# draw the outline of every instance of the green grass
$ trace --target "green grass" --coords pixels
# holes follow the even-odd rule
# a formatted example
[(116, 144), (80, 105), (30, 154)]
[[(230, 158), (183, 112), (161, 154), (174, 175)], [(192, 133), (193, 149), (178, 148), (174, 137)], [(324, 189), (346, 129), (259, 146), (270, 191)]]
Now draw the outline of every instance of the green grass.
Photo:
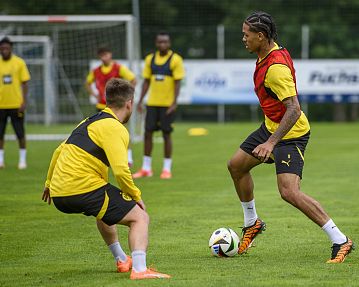
[[(40, 197), (50, 157), (58, 142), (28, 142), (28, 170), (17, 171), (17, 146), (14, 141), (6, 144), (6, 169), (0, 171), (0, 286), (208, 286), (359, 286), (359, 256), (354, 252), (342, 265), (329, 265), (324, 263), (330, 254), (330, 244), (325, 234), (302, 214), (281, 200), (276, 188), (274, 165), (264, 165), (257, 167), (254, 172), (257, 211), (267, 224), (267, 231), (258, 238), (256, 247), (244, 256), (231, 258), (212, 258), (207, 245), (210, 234), (218, 227), (227, 226), (239, 231), (242, 224), (242, 211), (226, 168), (226, 163), (242, 141), (258, 124), (238, 123), (225, 125), (209, 124), (177, 124), (174, 136), (174, 178), (166, 182), (159, 179), (162, 161), (162, 144), (155, 144), (154, 157), (154, 178), (137, 180), (151, 218), (148, 264), (174, 276), (170, 281), (133, 282), (128, 279), (129, 274), (116, 274), (113, 260), (96, 229), (94, 219), (79, 215), (65, 215), (41, 202)], [(341, 229), (359, 243), (359, 197), (358, 193), (359, 133), (359, 124), (313, 124), (311, 139), (307, 149), (302, 189), (319, 200)], [(72, 126), (66, 125), (48, 128), (40, 126), (29, 126), (27, 131), (42, 133), (70, 133)], [(187, 128), (197, 126), (209, 129), (209, 136), (197, 137), (187, 137)], [(133, 146), (136, 162), (135, 170), (141, 165), (142, 143)], [(128, 251), (126, 241), (127, 227), (118, 227), (122, 244)]]

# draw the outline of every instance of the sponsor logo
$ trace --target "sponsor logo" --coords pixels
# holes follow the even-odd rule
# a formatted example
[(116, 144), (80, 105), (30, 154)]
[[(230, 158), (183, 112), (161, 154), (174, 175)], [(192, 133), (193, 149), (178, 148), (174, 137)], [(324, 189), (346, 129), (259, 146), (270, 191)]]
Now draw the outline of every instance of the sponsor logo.
[(125, 201), (131, 201), (132, 199), (128, 194), (124, 193), (122, 193), (122, 196)]
[(359, 74), (355, 72), (340, 71), (334, 72), (330, 72), (314, 71), (310, 74), (309, 78), (309, 82), (311, 83), (326, 84), (359, 84)]
[(220, 77), (219, 74), (215, 73), (205, 73), (195, 79), (195, 85), (197, 88), (206, 89), (222, 89), (226, 87), (227, 86), (227, 82), (225, 78), (224, 77)]

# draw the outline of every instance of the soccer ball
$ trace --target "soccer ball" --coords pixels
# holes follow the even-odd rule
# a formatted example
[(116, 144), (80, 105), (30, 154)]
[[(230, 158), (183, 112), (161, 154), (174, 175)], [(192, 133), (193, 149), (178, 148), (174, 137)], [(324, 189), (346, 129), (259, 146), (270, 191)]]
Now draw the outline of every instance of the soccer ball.
[(237, 234), (232, 229), (228, 228), (219, 228), (213, 232), (209, 240), (209, 247), (211, 251), (212, 255), (216, 256), (217, 257), (232, 257), (238, 254), (238, 249), (240, 241), (240, 240)]

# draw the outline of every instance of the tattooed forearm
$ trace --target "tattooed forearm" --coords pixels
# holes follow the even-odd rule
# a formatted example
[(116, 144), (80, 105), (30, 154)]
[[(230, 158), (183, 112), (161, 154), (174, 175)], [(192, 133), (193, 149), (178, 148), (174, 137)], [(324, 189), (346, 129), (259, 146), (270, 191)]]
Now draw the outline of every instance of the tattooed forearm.
[(279, 125), (277, 130), (272, 134), (268, 140), (269, 141), (273, 143), (274, 145), (278, 143), (289, 131), (294, 125), (299, 118), (301, 114), (300, 106), (298, 100), (296, 96), (294, 96), (284, 100), (283, 103), (286, 107), (286, 111)]

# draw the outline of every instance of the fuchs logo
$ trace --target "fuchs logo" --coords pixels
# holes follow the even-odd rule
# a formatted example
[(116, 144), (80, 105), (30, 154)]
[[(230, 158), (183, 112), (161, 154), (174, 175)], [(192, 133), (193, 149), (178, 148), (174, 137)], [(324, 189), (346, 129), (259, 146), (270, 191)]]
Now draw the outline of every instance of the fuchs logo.
[(224, 88), (226, 85), (226, 79), (222, 77), (221, 77), (216, 73), (205, 73), (200, 76), (201, 77), (196, 78), (195, 82), (195, 86), (199, 88), (208, 89), (213, 89)]
[(354, 72), (339, 71), (337, 72), (327, 72), (315, 71), (310, 74), (309, 81), (310, 83), (331, 84), (359, 84), (359, 77), (358, 73)]

